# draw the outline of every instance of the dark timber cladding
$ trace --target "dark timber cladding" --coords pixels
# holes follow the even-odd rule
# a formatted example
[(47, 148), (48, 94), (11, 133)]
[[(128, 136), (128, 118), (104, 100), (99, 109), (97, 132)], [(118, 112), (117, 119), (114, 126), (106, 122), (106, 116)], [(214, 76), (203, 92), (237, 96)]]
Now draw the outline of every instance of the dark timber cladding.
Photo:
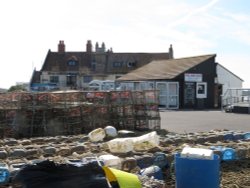
[[(176, 77), (175, 80), (180, 82), (180, 86), (179, 91), (180, 95), (179, 97), (180, 103), (180, 107), (183, 108), (214, 108), (214, 93), (215, 85), (216, 69), (215, 59), (216, 55), (213, 55), (196, 65), (188, 69), (184, 72)], [(189, 82), (185, 81), (185, 73), (201, 74), (202, 76), (202, 82), (208, 83), (207, 84), (207, 94), (206, 98), (200, 99), (197, 98), (196, 90), (197, 85), (193, 82)], [(192, 83), (194, 86), (195, 95), (194, 96), (194, 102), (193, 104), (189, 104), (185, 103), (184, 98), (185, 100), (185, 94), (186, 94), (184, 90), (185, 86), (189, 83)]]
[[(125, 75), (118, 79), (120, 81), (164, 81), (168, 82), (175, 81), (179, 82), (179, 100), (180, 108), (214, 108), (215, 83), (214, 81), (217, 76), (216, 73), (216, 65), (215, 60), (216, 54), (212, 54), (210, 55), (206, 55), (191, 57), (175, 59), (163, 60), (156, 60)], [(202, 87), (206, 87), (206, 97), (199, 97), (198, 88), (197, 86)], [(185, 75), (199, 75), (199, 80), (190, 80), (185, 77)]]

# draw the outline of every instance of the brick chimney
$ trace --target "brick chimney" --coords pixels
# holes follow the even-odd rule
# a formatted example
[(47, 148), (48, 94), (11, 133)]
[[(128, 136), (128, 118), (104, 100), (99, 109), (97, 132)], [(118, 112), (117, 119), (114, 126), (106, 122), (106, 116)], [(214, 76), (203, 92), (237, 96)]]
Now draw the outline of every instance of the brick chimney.
[(98, 41), (97, 43), (96, 41), (95, 48), (96, 53), (97, 52), (99, 47)]
[(102, 42), (102, 49), (104, 53), (106, 50), (105, 44), (106, 43)]
[(58, 46), (58, 52), (60, 53), (64, 53), (65, 51), (65, 45), (63, 40), (60, 40)]
[(92, 51), (92, 45), (91, 40), (88, 40), (86, 46), (86, 51), (87, 53), (91, 53)]
[(103, 41), (101, 46), (100, 48), (98, 42), (96, 42), (95, 49), (95, 51), (100, 53), (104, 53), (106, 49), (105, 44)]
[(170, 44), (169, 51), (169, 59), (173, 59), (174, 58), (173, 51), (172, 44)]

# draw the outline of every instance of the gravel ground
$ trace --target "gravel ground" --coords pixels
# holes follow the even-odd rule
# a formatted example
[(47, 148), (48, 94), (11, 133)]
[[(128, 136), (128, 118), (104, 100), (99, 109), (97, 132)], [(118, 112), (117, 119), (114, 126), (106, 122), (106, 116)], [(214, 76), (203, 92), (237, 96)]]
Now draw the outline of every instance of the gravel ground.
[(250, 114), (243, 114), (227, 113), (217, 110), (197, 111), (193, 111), (189, 110), (183, 111), (179, 110), (175, 111), (175, 110), (171, 111), (161, 110), (160, 114), (161, 116), (161, 128), (171, 131), (171, 132), (184, 133), (208, 131), (215, 129), (241, 130), (242, 131), (250, 131)]
[[(131, 152), (123, 154), (113, 154), (124, 160), (128, 157), (135, 158), (135, 155), (139, 156), (148, 155), (152, 156), (156, 152), (163, 152), (168, 156), (169, 164), (172, 164), (174, 153), (181, 151), (186, 144), (195, 147), (207, 148), (214, 145), (221, 145), (237, 149), (242, 148), (240, 158), (239, 160), (223, 162), (221, 164), (221, 188), (250, 188), (250, 141), (239, 140), (223, 141), (223, 134), (228, 133), (224, 131), (214, 131), (191, 134), (184, 134), (168, 133), (163, 130), (159, 132), (161, 142), (159, 146), (146, 151), (136, 152)], [(86, 135), (76, 135), (74, 136), (64, 136), (24, 139), (5, 139), (0, 142), (1, 148), (0, 153), (1, 161), (10, 164), (21, 162), (30, 163), (35, 160), (39, 159), (40, 160), (49, 159), (63, 164), (68, 159), (80, 159), (91, 156), (99, 156), (105, 154), (112, 154), (107, 147), (106, 141), (95, 143), (91, 143)], [(140, 178), (143, 183), (143, 188), (175, 188), (175, 181), (174, 170), (170, 169), (167, 178), (163, 181), (157, 181), (151, 178), (144, 177)], [(132, 169), (133, 173), (137, 174), (141, 168), (136, 167), (136, 169)], [(19, 186), (12, 186), (13, 188)], [(237, 133), (238, 136), (241, 133)]]

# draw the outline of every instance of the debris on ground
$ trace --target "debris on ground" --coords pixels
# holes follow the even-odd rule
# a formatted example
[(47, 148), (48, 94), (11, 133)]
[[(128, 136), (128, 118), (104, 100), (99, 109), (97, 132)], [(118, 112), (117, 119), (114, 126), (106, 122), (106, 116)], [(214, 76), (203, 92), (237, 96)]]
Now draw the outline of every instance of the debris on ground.
[[(130, 131), (125, 134), (131, 135), (128, 137), (118, 134), (115, 138), (105, 137), (102, 141), (92, 142), (89, 137), (85, 134), (67, 136), (39, 137), (18, 139), (10, 138), (5, 138), (0, 141), (0, 159), (2, 164), (6, 164), (8, 171), (3, 169), (0, 180), (8, 179), (8, 184), (3, 181), (1, 182), (7, 186), (18, 187), (12, 181), (15, 176), (27, 165), (34, 165), (47, 160), (59, 164), (73, 164), (76, 166), (92, 161), (99, 161), (101, 165), (106, 165), (118, 170), (130, 173), (136, 175), (140, 181), (143, 188), (168, 188), (175, 187), (176, 181), (174, 159), (176, 153), (180, 153), (185, 147), (209, 149), (213, 149), (213, 152), (220, 157), (220, 188), (232, 188), (236, 187), (244, 188), (250, 186), (250, 139), (246, 136), (250, 134), (238, 131), (218, 130), (214, 130), (207, 132), (180, 134), (159, 130), (155, 132), (144, 132)], [(132, 149), (127, 152), (111, 152), (108, 143), (114, 139), (128, 138), (138, 141), (138, 138), (142, 138), (151, 133), (159, 139), (153, 147), (142, 147), (138, 150)]]

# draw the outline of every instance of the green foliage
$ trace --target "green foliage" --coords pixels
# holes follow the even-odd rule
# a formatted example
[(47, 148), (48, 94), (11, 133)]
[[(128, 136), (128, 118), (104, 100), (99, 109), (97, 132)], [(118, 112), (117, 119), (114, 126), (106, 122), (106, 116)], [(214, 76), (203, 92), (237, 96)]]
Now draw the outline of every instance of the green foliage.
[(24, 87), (26, 86), (20, 85), (14, 85), (16, 86), (11, 86), (8, 90), (8, 92), (19, 91), (26, 91), (28, 90)]

